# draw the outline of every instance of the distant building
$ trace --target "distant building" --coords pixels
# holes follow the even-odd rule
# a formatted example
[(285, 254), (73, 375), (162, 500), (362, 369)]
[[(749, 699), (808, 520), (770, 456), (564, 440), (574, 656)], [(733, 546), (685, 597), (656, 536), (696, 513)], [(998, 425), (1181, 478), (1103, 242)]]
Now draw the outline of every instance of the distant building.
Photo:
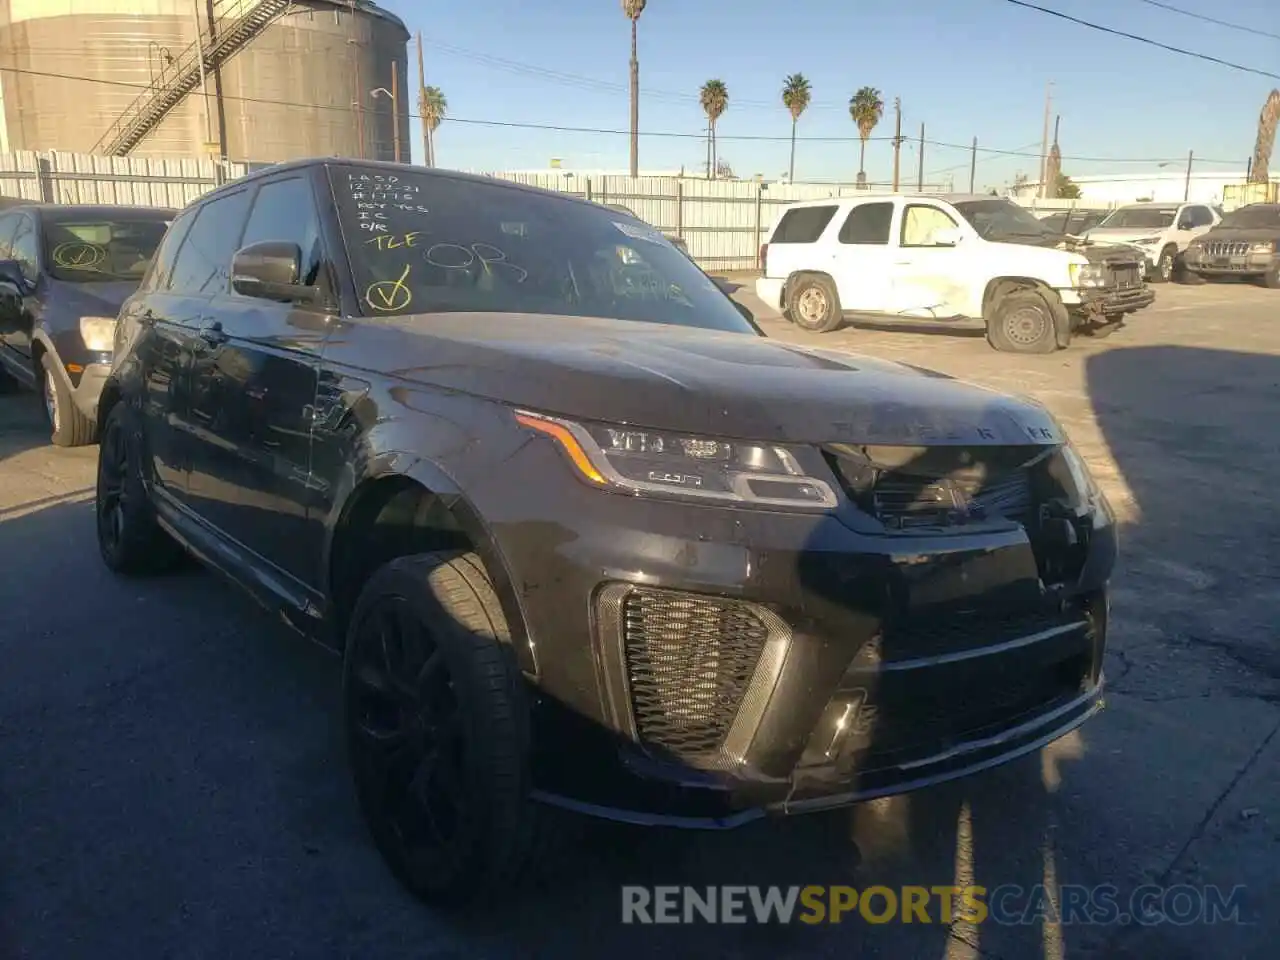
[[(1245, 182), (1245, 174), (1241, 171), (1220, 172), (1198, 171), (1193, 169), (1189, 182), (1185, 170), (1103, 175), (1070, 176), (1071, 181), (1080, 189), (1082, 203), (1092, 202), (1107, 205), (1130, 203), (1145, 199), (1160, 202), (1179, 202), (1186, 198), (1193, 202), (1222, 203), (1226, 186), (1237, 186)], [(1038, 197), (1041, 187), (1039, 181), (1029, 181), (1007, 188), (1006, 195), (1020, 202), (1029, 204)]]

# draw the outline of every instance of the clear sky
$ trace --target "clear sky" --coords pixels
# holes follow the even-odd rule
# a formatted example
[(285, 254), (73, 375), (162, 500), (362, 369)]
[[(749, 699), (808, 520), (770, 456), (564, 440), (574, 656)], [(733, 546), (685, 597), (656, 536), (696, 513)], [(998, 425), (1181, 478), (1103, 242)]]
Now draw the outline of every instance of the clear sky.
[[(813, 104), (800, 120), (799, 137), (850, 138), (798, 142), (796, 179), (852, 180), (858, 168), (857, 132), (846, 111), (850, 94), (863, 84), (880, 88), (888, 108), (873, 138), (893, 135), (893, 97), (902, 101), (904, 135), (949, 143), (961, 148), (925, 145), (925, 178), (937, 183), (952, 175), (958, 189), (968, 188), (968, 144), (1030, 154), (1019, 158), (978, 152), (977, 186), (1000, 186), (1020, 172), (1037, 173), (1047, 81), (1054, 82), (1054, 114), (1060, 114), (1064, 173), (1081, 175), (1156, 169), (1156, 159), (1182, 170), (1188, 151), (1195, 151), (1199, 170), (1241, 170), (1253, 150), (1258, 112), (1277, 79), (1251, 75), (1101, 33), (999, 0), (918, 0), (880, 4), (842, 0), (650, 0), (639, 26), (641, 85), (641, 168), (698, 170), (705, 165), (705, 120), (697, 101), (698, 88), (707, 79), (720, 78), (730, 91), (730, 107), (719, 123), (719, 152), (739, 176), (777, 176), (788, 168), (790, 120), (779, 99), (784, 75), (802, 71), (813, 88)], [(442, 166), (482, 170), (547, 168), (555, 156), (565, 168), (627, 168), (629, 26), (618, 0), (480, 0), (446, 3), (435, 0), (381, 0), (424, 37), (427, 81), (445, 91), (452, 119), (437, 132), (437, 160)], [(1040, 6), (1280, 75), (1280, 39), (1216, 26), (1137, 0), (1035, 0)], [(1182, 9), (1280, 34), (1274, 0), (1167, 0)], [(891, 143), (873, 140), (866, 150), (870, 179), (888, 180), (892, 162)], [(622, 133), (589, 133), (497, 126), (468, 121), (595, 128)], [(914, 145), (902, 149), (903, 179), (915, 180), (918, 156)], [(410, 85), (416, 94), (416, 49), (410, 46)], [(415, 158), (421, 151), (417, 121), (413, 133)]]

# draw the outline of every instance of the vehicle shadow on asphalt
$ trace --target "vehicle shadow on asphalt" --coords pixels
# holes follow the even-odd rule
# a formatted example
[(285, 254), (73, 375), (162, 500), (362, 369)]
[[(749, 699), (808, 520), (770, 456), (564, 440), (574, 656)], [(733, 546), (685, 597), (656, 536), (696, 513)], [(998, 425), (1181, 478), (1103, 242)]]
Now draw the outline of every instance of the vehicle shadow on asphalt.
[(0, 389), (0, 463), (29, 450), (50, 445), (50, 429), (41, 409), (39, 397), (35, 394), (6, 385)]
[(1276, 479), (1280, 474), (1280, 357), (1240, 351), (1160, 345), (1112, 348), (1085, 359), (1086, 386), (1097, 423), (1130, 496), (1124, 506), (1136, 517), (1124, 527), (1113, 608), (1123, 621), (1109, 666), (1110, 691), (1152, 710), (1186, 715), (1188, 732), (1204, 736), (1210, 751), (1227, 756), (1210, 760), (1203, 746), (1187, 745), (1190, 761), (1162, 773), (1170, 791), (1202, 796), (1207, 810), (1182, 851), (1155, 878), (1159, 883), (1214, 883), (1228, 890), (1240, 883), (1249, 891), (1243, 924), (1127, 926), (1108, 931), (1107, 960), (1144, 960), (1151, 957), (1248, 957), (1274, 954), (1277, 925), (1269, 908), (1280, 888), (1274, 866), (1280, 856), (1270, 798), (1233, 797), (1233, 803), (1265, 802), (1252, 822), (1231, 822), (1219, 852), (1205, 841), (1192, 850), (1189, 844), (1213, 830), (1211, 801), (1227, 799), (1220, 784), (1203, 793), (1204, 768), (1217, 762), (1231, 788), (1259, 741), (1276, 730), (1274, 705), (1280, 704), (1280, 647), (1276, 643), (1276, 586), (1280, 579), (1280, 514), (1276, 509)]

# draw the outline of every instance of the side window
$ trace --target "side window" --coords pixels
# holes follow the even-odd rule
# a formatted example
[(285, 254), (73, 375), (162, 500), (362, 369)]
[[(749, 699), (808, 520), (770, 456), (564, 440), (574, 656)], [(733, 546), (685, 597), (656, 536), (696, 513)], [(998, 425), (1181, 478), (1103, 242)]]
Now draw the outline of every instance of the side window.
[(297, 243), (302, 253), (300, 282), (309, 285), (316, 284), (323, 258), (319, 217), (309, 181), (304, 175), (265, 183), (258, 191), (240, 246), (263, 241), (281, 241)]
[(240, 190), (204, 204), (196, 212), (194, 220), (178, 252), (168, 286), (172, 292), (194, 296), (212, 296), (229, 290), (230, 261), (238, 246), (250, 197), (248, 190)]
[(147, 274), (140, 286), (140, 291), (147, 292), (165, 288), (174, 264), (175, 256), (194, 218), (195, 210), (188, 210), (178, 215), (168, 229), (157, 250)]
[(947, 214), (937, 207), (926, 205), (908, 205), (905, 209), (903, 217), (900, 242), (902, 247), (933, 247), (938, 245), (934, 238), (939, 231), (957, 229), (957, 223)]
[(835, 214), (837, 207), (833, 205), (793, 208), (787, 211), (777, 225), (770, 240), (770, 244), (795, 243), (812, 243), (818, 240)]
[(855, 205), (842, 226), (837, 240), (843, 244), (866, 245), (887, 245), (890, 240), (891, 224), (894, 208), (893, 202), (874, 202)]
[(38, 270), (38, 243), (34, 220), (29, 216), (20, 214), (16, 231), (11, 242), (11, 249), (10, 258), (19, 262), (27, 279), (35, 280)]
[(1195, 206), (1190, 208), (1192, 227), (1210, 226), (1213, 222), (1213, 218), (1208, 208), (1201, 206)]

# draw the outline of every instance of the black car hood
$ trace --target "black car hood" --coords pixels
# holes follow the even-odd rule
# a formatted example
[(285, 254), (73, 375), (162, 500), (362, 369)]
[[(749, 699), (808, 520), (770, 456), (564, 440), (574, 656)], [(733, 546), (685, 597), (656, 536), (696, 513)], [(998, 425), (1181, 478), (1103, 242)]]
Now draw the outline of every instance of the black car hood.
[(1035, 401), (1016, 399), (928, 371), (862, 356), (807, 348), (746, 334), (718, 333), (683, 327), (595, 318), (474, 313), (409, 316), (363, 323), (358, 364), (393, 376), (469, 393), (551, 414), (713, 436), (802, 443), (935, 444), (974, 445), (1056, 443), (1065, 440), (1055, 420)]
[(46, 278), (47, 290), (41, 298), (46, 306), (46, 311), (73, 314), (77, 323), (80, 316), (88, 315), (116, 317), (125, 300), (137, 290), (139, 283), (130, 281), (113, 281), (93, 283), (71, 282), (54, 278)]
[(1280, 231), (1275, 228), (1215, 228), (1203, 234), (1197, 239), (1201, 244), (1213, 242), (1274, 242), (1280, 239)]

